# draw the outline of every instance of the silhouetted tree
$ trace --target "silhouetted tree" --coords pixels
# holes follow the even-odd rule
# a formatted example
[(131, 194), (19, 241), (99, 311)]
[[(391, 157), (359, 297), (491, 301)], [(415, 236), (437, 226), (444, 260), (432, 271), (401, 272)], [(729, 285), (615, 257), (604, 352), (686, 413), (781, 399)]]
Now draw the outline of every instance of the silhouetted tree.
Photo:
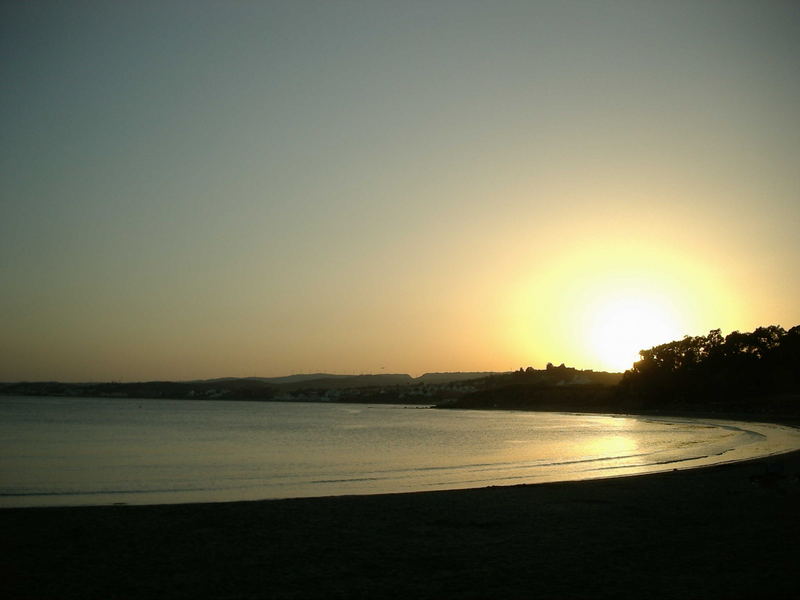
[(711, 330), (707, 336), (686, 336), (682, 339), (659, 345), (640, 352), (641, 359), (624, 375), (620, 389), (625, 394), (664, 403), (665, 399), (674, 402), (722, 401), (763, 394), (800, 391), (800, 326), (794, 327), (787, 332), (782, 327), (773, 325), (745, 333), (734, 331), (724, 338), (719, 329)]

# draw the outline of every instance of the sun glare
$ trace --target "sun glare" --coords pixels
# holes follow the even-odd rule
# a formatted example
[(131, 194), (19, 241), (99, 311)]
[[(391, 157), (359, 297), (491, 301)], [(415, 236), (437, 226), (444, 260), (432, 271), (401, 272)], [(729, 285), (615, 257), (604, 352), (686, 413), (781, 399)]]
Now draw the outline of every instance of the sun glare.
[(732, 329), (739, 312), (736, 296), (718, 276), (714, 266), (700, 263), (693, 255), (665, 244), (659, 245), (641, 240), (630, 240), (626, 243), (606, 239), (587, 241), (535, 271), (516, 291), (509, 329), (519, 342), (520, 355), (544, 363), (548, 362), (598, 370), (626, 371), (639, 359), (639, 351), (689, 335), (696, 335), (715, 328)]
[(668, 306), (658, 299), (642, 296), (627, 295), (600, 299), (595, 306), (587, 310), (589, 324), (586, 341), (590, 351), (603, 368), (614, 371), (623, 371), (630, 368), (633, 363), (638, 360), (639, 350), (682, 337), (682, 332), (677, 320)]

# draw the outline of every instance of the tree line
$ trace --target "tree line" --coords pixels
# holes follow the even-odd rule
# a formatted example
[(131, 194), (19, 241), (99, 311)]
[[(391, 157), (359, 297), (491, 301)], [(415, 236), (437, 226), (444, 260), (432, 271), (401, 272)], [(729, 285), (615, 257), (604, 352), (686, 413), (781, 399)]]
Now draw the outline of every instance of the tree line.
[(785, 331), (781, 326), (772, 325), (744, 333), (735, 331), (724, 337), (719, 329), (711, 330), (707, 336), (686, 336), (682, 339), (659, 345), (640, 352), (641, 360), (625, 373), (620, 384), (620, 391), (625, 397), (638, 399), (643, 405), (708, 403), (741, 407), (748, 407), (761, 398), (784, 394), (792, 395), (800, 392), (800, 325)]

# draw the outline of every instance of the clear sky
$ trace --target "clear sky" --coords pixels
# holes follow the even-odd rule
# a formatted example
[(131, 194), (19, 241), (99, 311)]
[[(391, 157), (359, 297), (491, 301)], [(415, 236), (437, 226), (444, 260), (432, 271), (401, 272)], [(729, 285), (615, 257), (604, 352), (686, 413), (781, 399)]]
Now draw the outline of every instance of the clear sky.
[(640, 349), (683, 336), (800, 322), (800, 2), (574, 1), (166, 2), (19, 2), (0, 5), (0, 124), (0, 381), (181, 379), (325, 371), (345, 373), (505, 370), (563, 362), (580, 368), (625, 369)]

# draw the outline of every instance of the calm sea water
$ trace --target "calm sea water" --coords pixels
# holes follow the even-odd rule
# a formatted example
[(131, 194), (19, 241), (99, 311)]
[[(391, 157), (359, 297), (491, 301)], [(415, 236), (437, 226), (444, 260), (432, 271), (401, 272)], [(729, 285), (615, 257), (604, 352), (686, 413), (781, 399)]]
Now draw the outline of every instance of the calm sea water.
[(440, 410), (395, 406), (242, 402), (0, 397), (0, 507), (123, 503), (142, 504), (215, 501), (429, 490), (592, 478), (698, 466), (800, 448), (800, 431), (775, 425), (664, 420), (546, 413)]

